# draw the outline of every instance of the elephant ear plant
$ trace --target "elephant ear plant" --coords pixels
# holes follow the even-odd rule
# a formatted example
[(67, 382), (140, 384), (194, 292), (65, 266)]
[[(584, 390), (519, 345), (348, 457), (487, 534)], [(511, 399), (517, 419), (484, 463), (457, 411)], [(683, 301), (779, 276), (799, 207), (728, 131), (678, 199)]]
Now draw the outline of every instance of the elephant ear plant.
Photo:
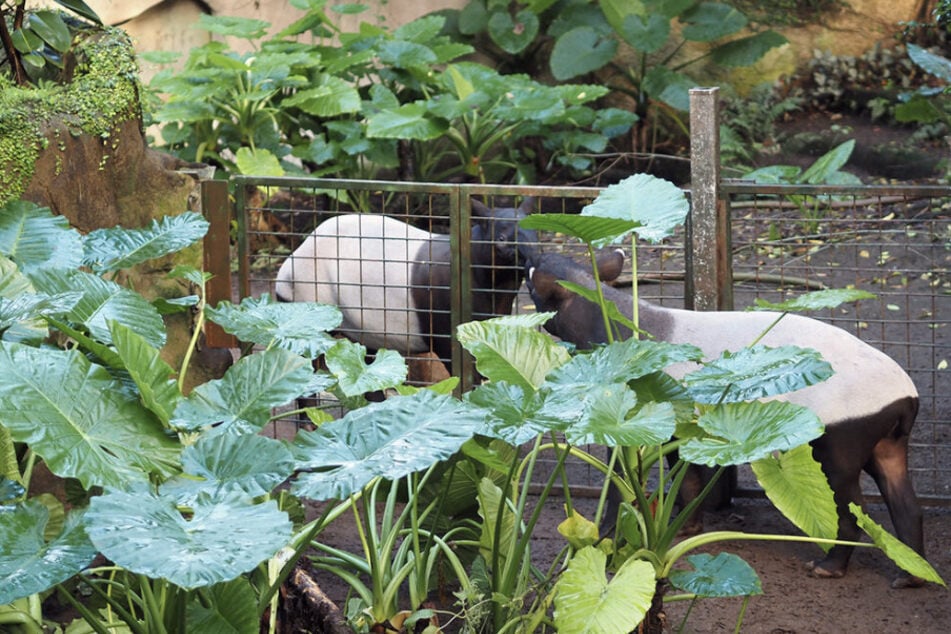
[[(300, 505), (274, 488), (297, 472), (296, 490), (314, 498), (350, 498), (376, 477), (402, 478), (456, 452), (485, 414), (429, 390), (366, 408), (369, 425), (340, 423), (314, 433), (325, 445), (304, 436), (292, 446), (258, 434), (271, 419), (273, 410), (316, 392), (334, 390), (343, 398), (362, 390), (398, 386), (406, 375), (403, 360), (388, 358), (367, 367), (359, 347), (326, 335), (341, 322), (337, 308), (312, 304), (279, 304), (266, 297), (205, 308), (202, 295), (152, 302), (115, 282), (125, 268), (180, 250), (203, 235), (208, 225), (199, 215), (187, 212), (140, 229), (107, 228), (82, 236), (48, 210), (19, 200), (0, 208), (0, 625), (27, 632), (43, 632), (42, 601), (53, 593), (74, 606), (90, 631), (107, 632), (122, 626), (133, 632), (231, 631), (257, 633), (263, 625), (273, 632), (277, 590), (301, 552), (325, 524), (349, 507), (349, 499), (310, 524), (293, 523), (288, 512)], [(222, 377), (197, 386), (186, 396), (180, 384), (189, 364), (174, 370), (159, 355), (166, 338), (162, 310), (198, 310), (197, 333), (206, 314), (259, 350), (240, 358)], [(382, 456), (382, 449), (410, 445), (417, 420), (433, 420), (459, 407), (475, 413), (453, 417), (453, 434), (436, 429), (442, 440), (426, 440), (427, 453), (411, 458)], [(73, 483), (68, 511), (63, 502), (30, 489), (38, 461), (57, 477)], [(195, 269), (172, 270), (202, 291), (206, 277)], [(330, 373), (313, 371), (312, 359), (325, 354)]]
[[(488, 554), (489, 583), (496, 606), (492, 631), (506, 631), (515, 624), (543, 618), (552, 604), (557, 631), (629, 632), (642, 622), (646, 631), (658, 631), (663, 601), (760, 594), (760, 583), (752, 569), (734, 554), (691, 555), (697, 548), (721, 541), (741, 539), (810, 541), (828, 547), (836, 543), (836, 514), (832, 493), (807, 444), (824, 430), (813, 412), (788, 402), (758, 401), (827, 379), (831, 369), (814, 351), (792, 348), (773, 349), (753, 345), (709, 362), (677, 381), (663, 370), (672, 364), (702, 359), (694, 346), (633, 338), (573, 355), (531, 327), (552, 315), (539, 314), (531, 323), (509, 318), (461, 325), (458, 339), (476, 357), (478, 370), (491, 381), (471, 392), (467, 398), (492, 412), (487, 433), (515, 444), (535, 439), (527, 455), (512, 462), (511, 477), (488, 516), (495, 519), (494, 549)], [(533, 466), (540, 450), (555, 451), (559, 466), (570, 452), (609, 475), (604, 486), (617, 486), (625, 500), (614, 535), (598, 535), (601, 505), (593, 522), (579, 516), (566, 494), (567, 521), (560, 527), (571, 547), (566, 567), (558, 574), (521, 577), (511, 568), (520, 566), (537, 513), (523, 526), (502, 521), (507, 508), (522, 510)], [(587, 244), (593, 260), (595, 248), (616, 242), (633, 232), (643, 239), (659, 240), (669, 236), (688, 210), (683, 192), (664, 180), (637, 174), (607, 189), (579, 215), (539, 214), (522, 221), (528, 227), (578, 236)], [(749, 462), (770, 499), (806, 536), (759, 535), (732, 531), (712, 532), (674, 541), (686, 518), (712, 488), (712, 482), (678, 515), (673, 506), (685, 474), (686, 460), (720, 468)], [(859, 508), (852, 508), (875, 543), (907, 571), (943, 585), (933, 568), (912, 551), (879, 528)], [(637, 313), (631, 321), (605, 302), (599, 291), (563, 283), (571, 290), (599, 303), (610, 333), (617, 321), (637, 332)], [(784, 306), (782, 311), (855, 299), (845, 292)], [(517, 611), (528, 578), (535, 578), (536, 598), (527, 616)], [(616, 448), (607, 464), (580, 448), (590, 443)], [(540, 506), (559, 477), (555, 473), (542, 489)], [(663, 459), (677, 449), (680, 459), (667, 470)], [(674, 564), (685, 557), (694, 570), (674, 570)]]

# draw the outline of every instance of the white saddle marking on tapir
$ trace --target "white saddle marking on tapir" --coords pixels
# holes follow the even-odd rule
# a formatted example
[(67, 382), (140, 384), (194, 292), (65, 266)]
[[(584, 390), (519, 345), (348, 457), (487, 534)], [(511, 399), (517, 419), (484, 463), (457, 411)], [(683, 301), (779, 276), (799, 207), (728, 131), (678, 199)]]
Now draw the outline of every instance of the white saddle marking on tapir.
[[(876, 414), (886, 405), (917, 394), (917, 390), (909, 377), (891, 357), (838, 327), (796, 314), (786, 314), (759, 343), (771, 347), (794, 345), (819, 351), (835, 372), (828, 380), (776, 398), (809, 407), (824, 422), (839, 422)], [(692, 343), (702, 349), (706, 360), (716, 359), (725, 350), (736, 351), (748, 345), (780, 315), (773, 312), (700, 312), (675, 309), (659, 308), (672, 317), (673, 328), (666, 340), (675, 343)], [(668, 370), (679, 378), (696, 367), (691, 364), (680, 364)]]
[(428, 350), (428, 344), (421, 335), (417, 313), (410, 291), (411, 272), (415, 262), (431, 259), (425, 251), (431, 247), (432, 241), (446, 238), (417, 228), (396, 219), (376, 214), (345, 214), (326, 220), (285, 260), (278, 273), (275, 293), (285, 300), (301, 302), (318, 302), (337, 306), (343, 314), (343, 322), (337, 330), (372, 350), (387, 348), (404, 354)]

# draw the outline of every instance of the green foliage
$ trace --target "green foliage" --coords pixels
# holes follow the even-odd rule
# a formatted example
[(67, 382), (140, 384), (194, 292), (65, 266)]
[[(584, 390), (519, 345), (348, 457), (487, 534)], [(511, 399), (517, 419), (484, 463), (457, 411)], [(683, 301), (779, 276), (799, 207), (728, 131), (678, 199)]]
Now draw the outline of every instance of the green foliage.
[[(66, 77), (68, 57), (72, 51), (76, 33), (88, 28), (89, 24), (66, 18), (61, 12), (45, 9), (26, 11), (26, 0), (16, 0), (0, 4), (0, 33), (4, 56), (18, 85), (33, 83), (37, 84), (44, 80), (60, 81)], [(96, 25), (103, 25), (94, 11), (82, 0), (55, 0), (56, 4)]]
[[(613, 108), (595, 110), (590, 104), (607, 92), (600, 85), (549, 87), (522, 75), (503, 75), (483, 65), (458, 60), (474, 50), (441, 34), (446, 18), (427, 16), (391, 31), (363, 23), (358, 33), (341, 33), (324, 11), (324, 3), (308, 3), (306, 16), (277, 35), (257, 43), (267, 25), (254, 20), (203, 16), (200, 26), (215, 33), (247, 40), (254, 50), (240, 55), (216, 40), (191, 51), (183, 71), (163, 70), (153, 79), (149, 88), (168, 97), (152, 114), (170, 151), (187, 160), (209, 162), (237, 172), (274, 175), (305, 173), (325, 176), (376, 177), (383, 171), (398, 170), (403, 178), (438, 181), (460, 176), (484, 181), (533, 180), (536, 166), (584, 170), (593, 163), (586, 155), (603, 151), (610, 139), (628, 130), (634, 115)], [(162, 63), (173, 61), (167, 54), (146, 56)], [(545, 155), (537, 155), (531, 144), (541, 146)]]
[[(861, 185), (861, 180), (856, 176), (842, 169), (848, 161), (855, 147), (855, 139), (850, 139), (838, 145), (821, 156), (811, 165), (804, 170), (797, 166), (777, 164), (757, 169), (745, 174), (743, 178), (766, 184), (839, 185)], [(785, 198), (796, 205), (803, 219), (802, 226), (806, 232), (811, 233), (818, 231), (819, 223), (825, 216), (826, 206), (821, 197), (799, 194), (790, 194)]]
[(481, 50), (496, 48), (510, 59), (499, 56), (499, 63), (521, 67), (544, 64), (556, 80), (565, 81), (594, 74), (612, 90), (630, 96), (638, 119), (638, 142), (643, 150), (654, 149), (647, 136), (647, 128), (665, 125), (676, 134), (682, 134), (686, 125), (683, 114), (689, 109), (688, 90), (697, 84), (687, 71), (691, 66), (699, 73), (721, 70), (752, 65), (769, 50), (785, 43), (786, 39), (774, 31), (750, 29), (747, 17), (735, 7), (715, 2), (664, 2), (657, 0), (607, 0), (596, 3), (585, 0), (558, 2), (472, 0), (458, 15), (458, 37), (475, 42)]
[[(118, 228), (82, 236), (27, 202), (0, 207), (0, 514), (0, 622), (40, 623), (39, 595), (56, 589), (93, 631), (258, 631), (285, 578), (308, 545), (318, 549), (315, 565), (332, 569), (355, 590), (352, 624), (363, 630), (425, 622), (433, 613), (420, 607), (438, 579), (448, 574), (459, 589), (459, 611), (473, 631), (535, 630), (553, 623), (564, 631), (595, 624), (599, 631), (630, 631), (663, 597), (654, 596), (668, 577), (694, 597), (758, 593), (756, 579), (731, 556), (691, 557), (694, 572), (674, 575), (672, 565), (699, 547), (729, 538), (814, 539), (720, 533), (673, 540), (686, 515), (674, 516), (673, 500), (684, 474), (683, 462), (661, 473), (661, 485), (653, 491), (646, 474), (673, 448), (706, 464), (723, 465), (752, 460), (772, 500), (808, 531), (829, 531), (824, 522), (802, 522), (821, 505), (821, 471), (799, 447), (822, 431), (813, 414), (785, 403), (749, 400), (816, 383), (828, 373), (820, 360), (808, 353), (753, 348), (732, 354), (677, 381), (663, 371), (672, 364), (700, 357), (697, 348), (631, 339), (574, 355), (536, 329), (548, 315), (512, 317), (460, 326), (460, 339), (489, 381), (461, 399), (438, 389), (406, 390), (405, 366), (399, 356), (382, 350), (368, 366), (362, 348), (347, 341), (329, 345), (324, 336), (339, 323), (339, 310), (317, 305), (279, 306), (267, 297), (205, 309), (201, 312), (257, 347), (221, 375), (184, 394), (176, 378), (188, 370), (167, 365), (158, 354), (165, 333), (155, 308), (134, 291), (79, 268), (84, 260), (111, 277), (125, 266), (170, 254), (203, 234), (204, 220), (189, 213), (135, 231)], [(589, 442), (614, 447), (622, 470), (607, 480), (625, 499), (613, 539), (597, 535), (597, 524), (577, 515), (566, 487), (566, 546), (546, 572), (533, 567), (530, 546), (543, 508), (571, 453), (610, 475), (614, 468), (580, 449)], [(586, 210), (583, 221), (646, 231), (656, 240), (673, 229), (684, 193), (660, 183), (633, 177)], [(330, 391), (350, 409), (336, 421), (328, 412), (317, 428), (282, 443), (257, 432), (296, 399)], [(37, 461), (43, 461), (56, 477), (77, 479), (84, 498), (71, 510), (28, 489)], [(317, 541), (322, 528), (348, 510), (355, 512), (363, 554), (347, 553)], [(925, 561), (895, 545), (861, 514), (861, 523), (901, 565), (924, 579), (943, 583)], [(305, 524), (293, 521), (288, 511), (302, 498), (328, 502), (324, 516)], [(553, 452), (557, 461), (535, 500), (533, 474), (542, 452)], [(401, 394), (367, 405), (358, 392), (397, 387)], [(457, 507), (460, 487), (478, 502), (478, 518)], [(95, 597), (88, 605), (69, 591), (80, 579)], [(656, 200), (656, 219), (629, 199)], [(194, 270), (175, 272), (202, 287), (206, 276)], [(51, 245), (66, 245), (69, 257), (52, 257)], [(109, 563), (86, 569), (98, 552)], [(320, 356), (327, 371), (314, 371), (312, 361)], [(828, 296), (789, 309), (834, 301)]]

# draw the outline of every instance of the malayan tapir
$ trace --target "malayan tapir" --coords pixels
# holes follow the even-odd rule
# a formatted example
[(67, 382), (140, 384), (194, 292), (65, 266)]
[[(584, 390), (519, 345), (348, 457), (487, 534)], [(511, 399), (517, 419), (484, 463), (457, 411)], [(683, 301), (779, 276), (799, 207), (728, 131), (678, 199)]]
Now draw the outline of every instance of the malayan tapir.
[[(451, 306), (450, 235), (429, 232), (383, 214), (340, 214), (321, 223), (285, 261), (278, 271), (275, 293), (281, 301), (315, 301), (338, 306), (344, 317), (338, 332), (374, 351), (385, 348), (407, 355), (431, 351), (443, 360), (451, 358)], [(471, 231), (471, 278), (473, 319), (510, 314), (524, 275), (524, 266), (535, 250), (537, 232), (520, 228), (518, 223), (531, 209), (534, 200), (526, 197), (518, 208), (490, 208), (473, 198), (470, 203), (475, 222)]]
[[(859, 536), (859, 528), (847, 505), (851, 502), (862, 505), (860, 476), (863, 469), (873, 477), (887, 506), (897, 534), (903, 542), (924, 556), (922, 515), (907, 468), (908, 443), (919, 405), (917, 390), (908, 374), (889, 356), (839, 328), (802, 315), (788, 314), (758, 343), (773, 347), (791, 345), (818, 350), (835, 371), (831, 379), (780, 397), (815, 411), (825, 427), (824, 434), (812, 442), (814, 458), (820, 463), (834, 493), (838, 511), (838, 539), (854, 542)], [(556, 280), (565, 280), (593, 289), (595, 282), (590, 270), (562, 254), (536, 252), (529, 265), (526, 283), (538, 310), (557, 312), (545, 327), (550, 333), (582, 348), (608, 341), (598, 306), (561, 286)], [(736, 351), (747, 345), (780, 316), (774, 312), (703, 312), (666, 308), (639, 299), (639, 327), (657, 340), (675, 343), (690, 343), (702, 349), (705, 359), (715, 359), (724, 351)], [(844, 576), (853, 547), (834, 546), (823, 560), (810, 564), (813, 575), (823, 577)], [(620, 273), (624, 253), (619, 251), (598, 260), (601, 280), (611, 282)], [(605, 298), (615, 303), (623, 314), (632, 317), (632, 294), (602, 283)], [(922, 580), (905, 575), (893, 581), (893, 587), (921, 586)], [(692, 485), (685, 483), (682, 493), (695, 498), (702, 486), (695, 479)], [(670, 373), (680, 377), (692, 368), (677, 366)], [(619, 333), (622, 338), (631, 336), (630, 330)]]

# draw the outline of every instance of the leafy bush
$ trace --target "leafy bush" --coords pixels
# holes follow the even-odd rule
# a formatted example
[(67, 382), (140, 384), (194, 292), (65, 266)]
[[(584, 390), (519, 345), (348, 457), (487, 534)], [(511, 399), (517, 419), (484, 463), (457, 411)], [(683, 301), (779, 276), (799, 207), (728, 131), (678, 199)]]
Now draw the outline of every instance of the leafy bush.
[(697, 84), (687, 69), (702, 64), (719, 70), (752, 65), (772, 48), (785, 43), (785, 38), (769, 29), (737, 38), (750, 25), (746, 16), (736, 8), (716, 2), (669, 2), (658, 0), (610, 0), (594, 3), (587, 0), (551, 1), (472, 0), (458, 15), (458, 36), (487, 42), (500, 52), (499, 61), (504, 65), (503, 55), (521, 67), (535, 67), (525, 59), (539, 58), (539, 64), (559, 82), (595, 74), (598, 80), (617, 94), (626, 95), (637, 118), (636, 150), (649, 151), (656, 147), (659, 131), (665, 128), (678, 137), (685, 136), (686, 124), (684, 114), (689, 108), (688, 90)]
[[(635, 117), (611, 108), (599, 112), (587, 105), (607, 92), (599, 86), (547, 87), (523, 75), (502, 75), (482, 65), (457, 60), (474, 50), (440, 35), (446, 18), (427, 16), (390, 32), (364, 23), (358, 33), (341, 33), (322, 10), (323, 3), (297, 3), (308, 8), (306, 16), (245, 54), (239, 54), (217, 41), (192, 50), (182, 72), (166, 69), (153, 79), (150, 88), (168, 97), (154, 114), (170, 151), (187, 160), (208, 162), (233, 170), (261, 175), (296, 173), (369, 179), (394, 170), (405, 180), (442, 180), (455, 178), (532, 181), (536, 165), (584, 171), (593, 163), (589, 155), (603, 150), (610, 138), (627, 132)], [(242, 38), (252, 45), (265, 35), (268, 24), (255, 20), (202, 16), (200, 26), (216, 34)], [(168, 63), (177, 56), (152, 53), (150, 60)]]
[(84, 18), (89, 23), (67, 18), (59, 12), (42, 8), (27, 12), (25, 0), (14, 0), (0, 4), (0, 42), (9, 71), (16, 85), (37, 84), (44, 80), (51, 81), (62, 81), (69, 73), (66, 63), (67, 56), (72, 48), (75, 34), (92, 25), (102, 25), (98, 15), (82, 0), (54, 0), (56, 4)]

